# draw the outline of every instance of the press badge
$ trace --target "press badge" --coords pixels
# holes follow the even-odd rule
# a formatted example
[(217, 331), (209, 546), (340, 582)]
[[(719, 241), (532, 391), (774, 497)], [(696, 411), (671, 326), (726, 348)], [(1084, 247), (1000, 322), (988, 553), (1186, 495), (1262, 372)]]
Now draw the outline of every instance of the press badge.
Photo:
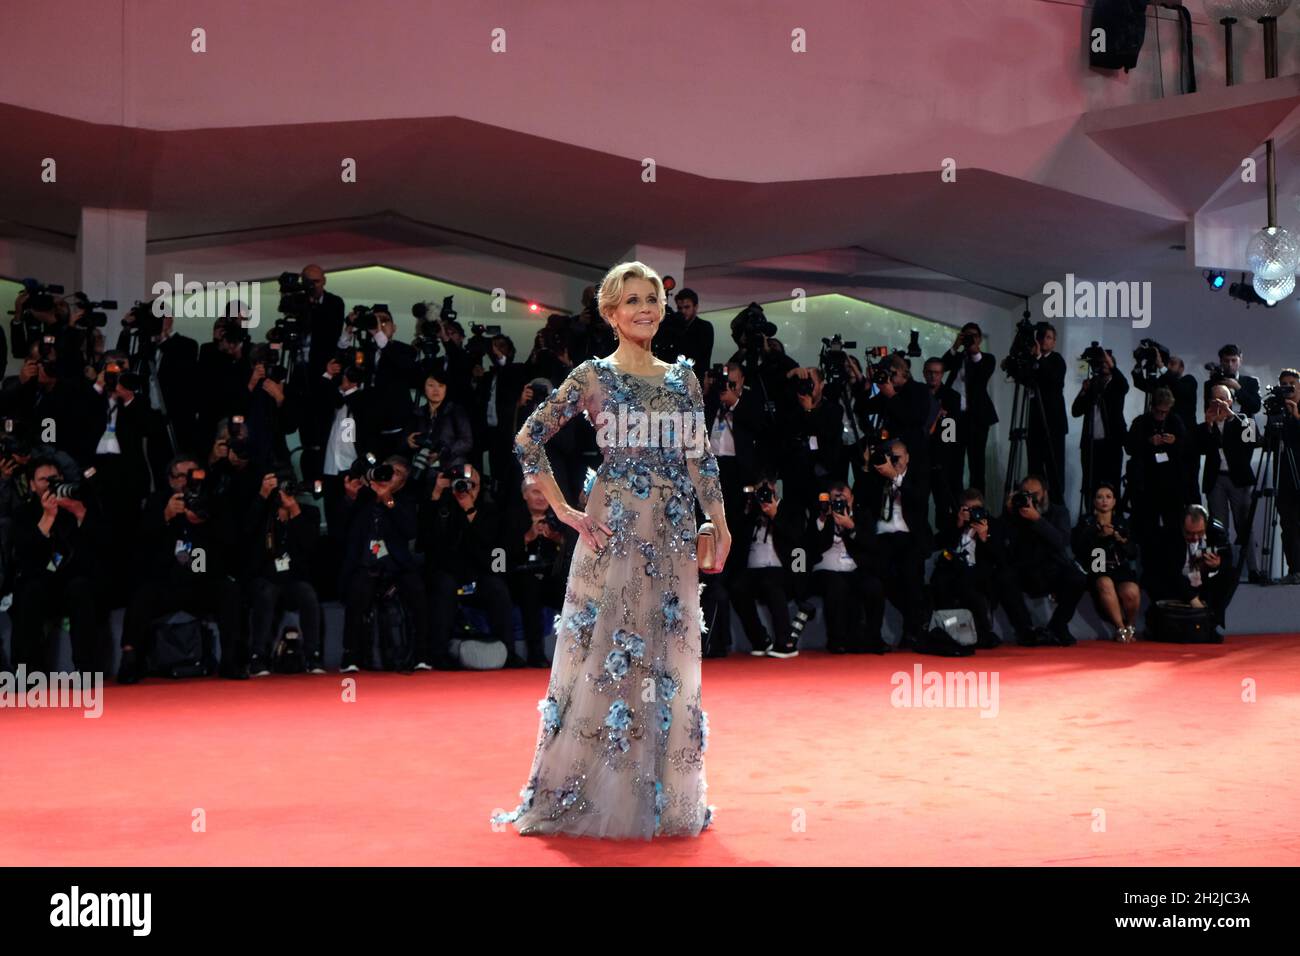
[(1154, 459), (1156, 463), (1165, 463), (1170, 461), (1168, 453), (1162, 452), (1155, 453)]
[(288, 571), (290, 567), (290, 556), (286, 554), (275, 559), (275, 569), (277, 573), (283, 573)]
[(53, 553), (50, 561), (47, 566), (46, 570), (52, 572), (56, 572), (63, 559), (62, 555), (57, 552)]
[(818, 450), (818, 444), (816, 435), (810, 435), (808, 438), (808, 444), (810, 450), (814, 451)]
[(387, 556), (389, 552), (384, 541), (381, 539), (370, 541), (370, 550), (373, 556), (377, 559), (381, 559)]

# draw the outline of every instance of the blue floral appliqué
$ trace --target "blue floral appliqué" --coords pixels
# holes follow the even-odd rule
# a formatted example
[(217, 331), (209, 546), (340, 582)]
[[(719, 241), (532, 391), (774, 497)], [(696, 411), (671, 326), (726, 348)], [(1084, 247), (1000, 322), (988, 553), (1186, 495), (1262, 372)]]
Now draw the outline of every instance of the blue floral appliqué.
[(560, 730), (561, 719), (558, 701), (551, 696), (538, 701), (538, 709), (542, 716), (544, 735), (549, 738), (556, 734)]
[(607, 739), (611, 747), (626, 753), (630, 747), (628, 732), (632, 722), (632, 712), (624, 699), (617, 699), (611, 705), (604, 722), (608, 730)]

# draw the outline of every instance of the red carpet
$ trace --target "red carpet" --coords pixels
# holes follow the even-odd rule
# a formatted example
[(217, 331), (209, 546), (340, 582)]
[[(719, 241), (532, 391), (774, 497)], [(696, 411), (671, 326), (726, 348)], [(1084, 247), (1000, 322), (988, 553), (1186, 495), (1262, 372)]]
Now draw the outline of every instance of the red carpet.
[[(835, 657), (812, 651), (790, 662), (742, 656), (705, 663), (705, 702), (712, 728), (706, 766), (717, 821), (702, 837), (631, 844), (530, 837), (491, 830), (489, 813), (514, 806), (529, 766), (547, 672), (360, 674), (356, 703), (341, 703), (339, 676), (164, 682), (108, 688), (103, 717), (94, 721), (71, 711), (0, 711), (4, 787), (0, 787), (0, 865), (533, 865), (1001, 864), (1294, 865), (1300, 862), (1300, 759), (1300, 637), (1241, 637), (1217, 648), (1086, 642), (1073, 649), (1003, 649), (958, 662), (909, 654)], [(890, 675), (919, 663), (925, 670), (998, 673), (998, 715), (983, 719), (977, 710), (892, 707)], [(205, 811), (207, 832), (192, 832), (194, 809)], [(1256, 686), (1257, 703), (1242, 702), (1246, 680)]]

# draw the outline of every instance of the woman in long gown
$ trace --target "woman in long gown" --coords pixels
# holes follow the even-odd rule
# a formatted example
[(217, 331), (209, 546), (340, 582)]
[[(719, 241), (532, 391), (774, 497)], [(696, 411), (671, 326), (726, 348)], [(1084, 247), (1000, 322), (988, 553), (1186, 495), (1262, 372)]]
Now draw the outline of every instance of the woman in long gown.
[[(699, 381), (684, 357), (672, 366), (655, 360), (649, 346), (664, 315), (664, 289), (657, 273), (634, 261), (614, 267), (600, 285), (599, 311), (615, 329), (620, 343), (612, 355), (582, 362), (527, 419), (513, 448), (529, 480), (538, 482), (559, 519), (579, 531), (562, 610), (557, 618), (555, 654), (547, 694), (538, 704), (540, 727), (531, 770), (516, 810), (491, 816), (494, 824), (512, 823), (522, 835), (558, 833), (620, 839), (699, 834), (711, 821), (703, 759), (709, 731), (701, 696), (701, 617), (696, 553), (695, 501), (717, 528), (714, 567), (721, 568), (730, 545), (716, 460), (708, 447)], [(574, 416), (582, 414), (594, 425), (604, 458), (588, 494), (585, 513), (568, 505), (553, 479), (543, 444)]]

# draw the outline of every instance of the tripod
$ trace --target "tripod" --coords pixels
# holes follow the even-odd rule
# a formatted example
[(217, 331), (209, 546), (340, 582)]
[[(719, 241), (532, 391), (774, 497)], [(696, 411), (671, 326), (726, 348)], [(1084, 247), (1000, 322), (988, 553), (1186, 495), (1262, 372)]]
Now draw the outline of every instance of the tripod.
[[(1269, 415), (1267, 419), (1260, 458), (1256, 469), (1251, 500), (1241, 544), (1241, 553), (1234, 567), (1232, 584), (1228, 594), (1229, 601), (1239, 585), (1242, 572), (1246, 564), (1247, 553), (1252, 541), (1255, 519), (1261, 499), (1266, 501), (1264, 522), (1267, 536), (1262, 547), (1266, 583), (1272, 583), (1271, 574), (1273, 547), (1277, 521), (1276, 496), (1281, 467), (1285, 462), (1294, 487), (1300, 488), (1299, 473), (1292, 449), (1285, 447), (1282, 442), (1282, 415)], [(1267, 475), (1269, 483), (1263, 482)]]
[[(1300, 488), (1300, 471), (1297, 467), (1293, 449), (1286, 446), (1282, 439), (1283, 415), (1269, 415), (1266, 420), (1263, 447), (1253, 487), (1249, 529), (1253, 530), (1254, 516), (1259, 499), (1264, 499), (1264, 537), (1261, 549), (1261, 556), (1266, 584), (1273, 584), (1272, 572), (1279, 518), (1277, 507), (1277, 495), (1284, 466), (1287, 470), (1292, 488)], [(1300, 569), (1289, 568), (1290, 573)], [(1263, 484), (1266, 476), (1269, 483)], [(1236, 571), (1240, 577), (1240, 567)]]
[[(1012, 405), (1011, 426), (1009, 432), (1010, 444), (1004, 488), (1003, 502), (1007, 500), (1016, 484), (1016, 476), (1019, 470), (1019, 461), (1022, 444), (1027, 440), (1031, 406), (1036, 408), (1045, 435), (1049, 432), (1045, 411), (1038, 399), (1036, 389), (1016, 379)], [(1054, 456), (1050, 443), (1044, 448), (1051, 473), (1056, 473)]]

